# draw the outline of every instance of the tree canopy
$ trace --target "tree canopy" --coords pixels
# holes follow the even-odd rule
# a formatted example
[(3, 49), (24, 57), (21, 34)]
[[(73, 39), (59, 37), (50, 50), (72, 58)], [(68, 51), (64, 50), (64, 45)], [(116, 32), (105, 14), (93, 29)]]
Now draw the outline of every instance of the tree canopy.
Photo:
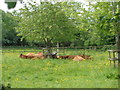
[(118, 33), (119, 36), (119, 2), (96, 2), (94, 3), (90, 2), (85, 9), (84, 5), (78, 2), (58, 2), (52, 1), (54, 2), (41, 2), (40, 5), (39, 5), (35, 3), (34, 4), (29, 3), (29, 5), (25, 5), (25, 8), (16, 13), (13, 13), (14, 17), (14, 19), (17, 19), (18, 26), (16, 27), (17, 33), (28, 41), (30, 42), (34, 42), (39, 43), (43, 42), (49, 45), (48, 42), (50, 43), (63, 42), (72, 42), (76, 43), (73, 45), (79, 45), (77, 46), (86, 45), (106, 45), (115, 44), (115, 38)]
[(75, 35), (78, 31), (78, 28), (76, 27), (75, 20), (74, 22), (71, 16), (67, 13), (65, 13), (73, 9), (74, 6), (67, 8), (68, 7), (68, 3), (66, 2), (59, 2), (52, 4), (54, 3), (48, 2), (41, 2), (41, 4), (37, 6), (38, 5), (33, 5), (29, 3), (29, 7), (25, 6), (25, 8), (20, 10), (20, 24), (19, 22), (17, 29), (16, 27), (19, 36), (23, 36), (24, 39), (25, 37), (28, 41), (41, 42), (43, 41), (47, 46), (51, 45), (52, 42), (58, 42), (62, 41), (62, 42), (74, 40), (75, 39)]

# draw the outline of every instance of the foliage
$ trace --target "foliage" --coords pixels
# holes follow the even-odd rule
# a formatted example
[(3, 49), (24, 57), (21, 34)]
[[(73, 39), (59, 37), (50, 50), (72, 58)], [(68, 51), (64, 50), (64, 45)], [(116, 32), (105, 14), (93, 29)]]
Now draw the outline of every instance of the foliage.
[(6, 13), (2, 11), (2, 40), (3, 44), (7, 44), (10, 43), (8, 44), (15, 43), (13, 44), (17, 43), (17, 38), (14, 37), (16, 37), (16, 33), (14, 29), (14, 28), (16, 25), (15, 20), (13, 19), (11, 14), (10, 13)]
[[(25, 8), (20, 10), (21, 18), (20, 24), (19, 22), (17, 29), (16, 27), (18, 33), (20, 34), (17, 35), (21, 36), (29, 41), (40, 42), (44, 42), (47, 46), (52, 45), (50, 44), (54, 42), (58, 42), (62, 41), (62, 42), (74, 40), (75, 36), (74, 33), (76, 33), (77, 29), (74, 23), (71, 19), (69, 19), (70, 17), (65, 14), (64, 9), (67, 5), (67, 2), (64, 6), (64, 3), (60, 2), (55, 3), (55, 4), (48, 2), (41, 2), (41, 3), (39, 6), (35, 5), (31, 5), (33, 4), (29, 3), (29, 7), (25, 6)], [(67, 10), (66, 11), (67, 13)]]
[[(62, 46), (69, 46), (71, 45), (76, 46), (91, 45), (89, 46), (100, 45), (114, 45), (115, 43), (115, 38), (116, 34), (119, 30), (118, 28), (116, 31), (116, 27), (113, 26), (119, 22), (119, 8), (117, 8), (118, 4), (118, 2), (114, 3), (108, 2), (103, 2), (89, 3), (89, 4), (85, 9), (84, 5), (78, 2), (58, 2), (52, 1), (54, 2), (41, 2), (39, 6), (36, 3), (25, 5), (25, 7), (19, 11), (14, 12), (11, 14), (15, 16), (14, 17), (12, 21), (17, 20), (18, 25), (19, 25), (16, 29), (20, 36), (28, 41), (31, 46), (31, 44), (36, 45), (45, 44), (46, 46), (50, 45), (51, 46), (56, 44), (56, 42), (60, 42)], [(14, 43), (14, 45), (16, 41), (15, 40), (11, 40), (15, 42), (12, 42), (7, 39), (3, 41)], [(115, 14), (112, 13), (115, 12)], [(13, 27), (12, 24), (11, 27)]]
[(15, 31), (15, 27), (16, 27), (18, 23), (14, 18), (12, 14), (13, 13), (5, 12), (1, 10), (2, 14), (2, 45), (9, 45), (7, 46), (12, 45), (21, 45), (25, 43), (26, 43), (25, 40), (21, 42), (20, 39), (22, 37), (18, 36), (17, 37), (17, 32)]
[(114, 25), (112, 21), (112, 19), (114, 16), (112, 11), (113, 9), (113, 7), (110, 2), (98, 2), (94, 3), (89, 3), (88, 7), (87, 5), (88, 8), (83, 8), (81, 13), (80, 16), (79, 20), (81, 21), (81, 25), (80, 23), (79, 28), (85, 32), (85, 30), (87, 35), (85, 35), (85, 36), (87, 40), (83, 43), (86, 45), (100, 45), (115, 44), (115, 33), (113, 25)]
[[(105, 42), (110, 41), (111, 41), (111, 38), (108, 39), (108, 40), (105, 38), (112, 37), (116, 37), (116, 39), (114, 41), (116, 40), (116, 49), (119, 50), (120, 50), (120, 29), (119, 31), (120, 25), (120, 1), (118, 2), (97, 2), (93, 4), (92, 5), (89, 1), (89, 9), (84, 11), (86, 12), (87, 10), (88, 14), (87, 12), (87, 16), (86, 13), (84, 14), (88, 17), (85, 17), (89, 20), (87, 20), (89, 24), (90, 30), (91, 30), (93, 34), (89, 34), (93, 36), (89, 37), (92, 38), (89, 40), (93, 42), (94, 40), (95, 44), (101, 45), (100, 44), (104, 45), (102, 44), (108, 44)], [(118, 53), (118, 58), (120, 64), (120, 53)]]

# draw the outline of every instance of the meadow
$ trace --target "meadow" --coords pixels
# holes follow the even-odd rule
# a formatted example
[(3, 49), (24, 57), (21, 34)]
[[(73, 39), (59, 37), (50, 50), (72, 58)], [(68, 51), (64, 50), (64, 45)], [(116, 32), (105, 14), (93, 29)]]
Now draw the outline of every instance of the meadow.
[[(71, 60), (67, 59), (46, 59), (42, 60), (36, 59), (37, 60), (23, 59), (19, 58), (19, 56), (21, 53), (25, 54), (29, 52), (20, 52), (23, 50), (19, 49), (3, 49), (2, 58), (2, 83), (7, 86), (8, 84), (12, 87), (10, 88), (118, 88), (118, 77), (119, 79), (118, 71), (118, 67), (114, 68), (112, 63), (111, 67), (108, 60), (107, 61), (108, 56), (108, 52), (107, 51), (93, 50), (89, 50), (73, 49), (60, 50), (60, 55), (74, 55), (83, 54), (90, 55), (94, 58), (92, 60), (76, 61)], [(37, 50), (39, 51), (33, 49), (34, 53), (41, 52), (41, 50)], [(32, 50), (30, 49), (26, 49), (27, 51)]]

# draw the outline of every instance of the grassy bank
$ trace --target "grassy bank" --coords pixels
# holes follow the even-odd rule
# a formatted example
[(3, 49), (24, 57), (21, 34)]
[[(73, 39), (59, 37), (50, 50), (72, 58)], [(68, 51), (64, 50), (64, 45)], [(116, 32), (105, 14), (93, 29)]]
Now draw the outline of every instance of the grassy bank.
[(2, 65), (2, 76), (3, 84), (7, 85), (10, 84), (12, 88), (117, 88), (118, 86), (118, 69), (113, 67), (113, 65), (111, 66), (110, 67), (109, 62), (107, 59), (108, 57), (107, 52), (96, 51), (90, 50), (86, 50), (72, 49), (70, 50), (62, 50), (60, 51), (60, 55), (75, 55), (82, 54), (91, 55), (93, 58), (93, 60), (88, 60), (77, 62), (79, 61), (74, 61), (67, 59), (66, 60), (62, 59), (53, 59), (35, 60), (23, 59), (19, 58), (19, 54), (21, 53), (25, 54), (29, 52), (25, 52), (3, 53)]

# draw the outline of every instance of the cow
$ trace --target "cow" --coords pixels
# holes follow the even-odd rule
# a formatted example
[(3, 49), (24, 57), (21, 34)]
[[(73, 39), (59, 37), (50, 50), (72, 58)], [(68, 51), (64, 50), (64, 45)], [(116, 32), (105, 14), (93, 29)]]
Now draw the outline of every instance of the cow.
[(84, 58), (78, 55), (74, 57), (73, 60), (76, 61), (81, 61), (86, 60)]
[(89, 55), (78, 55), (84, 58), (85, 59), (91, 59), (93, 58)]
[(28, 59), (34, 59), (38, 58), (39, 59), (44, 59), (45, 58), (43, 54), (44, 53), (39, 53), (35, 54), (33, 53), (29, 53), (25, 55), (22, 54), (21, 53), (19, 57), (21, 58)]
[(65, 59), (72, 59), (77, 55), (67, 55), (63, 56), (57, 56), (58, 58)]
[(58, 59), (66, 59), (70, 56), (68, 55), (64, 56), (57, 56)]
[(90, 55), (67, 55), (63, 56), (57, 56), (57, 58), (64, 59), (71, 59), (77, 61), (81, 61), (87, 59), (91, 59)]
[(26, 55), (20, 54), (19, 58), (20, 56), (20, 58), (29, 59), (35, 58), (35, 56), (30, 55), (32, 56), (28, 55)]

